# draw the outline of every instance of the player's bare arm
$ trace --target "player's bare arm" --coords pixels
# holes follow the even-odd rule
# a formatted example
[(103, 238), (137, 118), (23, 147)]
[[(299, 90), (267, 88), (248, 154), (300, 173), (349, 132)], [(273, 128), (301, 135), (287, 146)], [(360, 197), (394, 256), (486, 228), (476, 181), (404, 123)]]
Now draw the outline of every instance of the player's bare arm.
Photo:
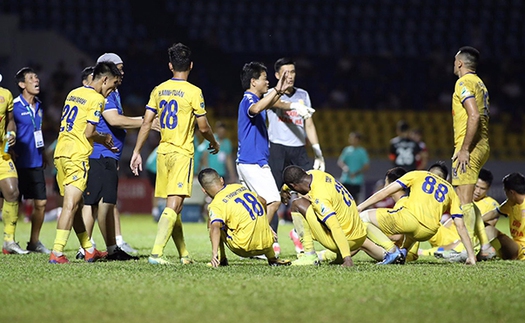
[(8, 112), (7, 115), (8, 120), (6, 129), (9, 133), (10, 134), (7, 139), (9, 147), (13, 146), (16, 142), (16, 124), (14, 119), (14, 115), (12, 111), (10, 112)]
[(220, 237), (221, 223), (217, 221), (210, 224), (210, 238), (212, 246), (212, 254), (211, 263), (212, 267), (218, 267), (220, 264), (219, 254), (218, 253), (220, 241), (221, 235)]
[(86, 138), (103, 145), (109, 149), (114, 152), (118, 152), (118, 148), (114, 146), (114, 144), (113, 139), (111, 135), (107, 133), (100, 133), (96, 130), (96, 126), (90, 123), (88, 123), (86, 127), (85, 134)]
[(216, 154), (218, 153), (220, 149), (220, 145), (216, 140), (214, 136), (213, 131), (210, 125), (206, 116), (199, 116), (201, 117), (197, 117), (197, 124), (199, 131), (203, 136), (206, 140), (208, 140), (210, 144), (209, 143), (208, 151), (212, 154)]
[(139, 175), (139, 171), (142, 171), (142, 159), (140, 153), (140, 151), (144, 144), (148, 136), (152, 126), (155, 117), (155, 113), (150, 110), (146, 110), (137, 138), (137, 140), (130, 163), (130, 167), (134, 175), (137, 176)]
[(499, 218), (500, 214), (497, 210), (498, 209), (494, 209), (488, 212), (483, 215), (482, 216), (483, 221), (491, 225), (495, 225), (495, 223), (496, 221), (493, 220), (497, 220)]
[(357, 206), (358, 212), (361, 212), (380, 201), (381, 201), (387, 197), (392, 195), (397, 192), (403, 189), (403, 187), (397, 182), (393, 182), (387, 186), (377, 192), (370, 197), (366, 200)]
[(116, 109), (109, 109), (111, 110), (106, 110), (102, 113), (105, 120), (112, 126), (124, 129), (131, 129), (140, 128), (142, 124), (142, 117), (131, 117), (120, 115)]
[(464, 246), (467, 252), (468, 256), (468, 257), (465, 264), (470, 265), (475, 265), (476, 263), (476, 257), (468, 232), (466, 228), (462, 217), (455, 217), (454, 222), (456, 226), (457, 231)]
[(453, 161), (458, 160), (456, 171), (458, 169), (461, 173), (465, 173), (469, 165), (470, 153), (470, 149), (479, 126), (480, 114), (474, 97), (466, 99), (463, 103), (463, 105), (468, 115), (466, 131), (465, 137), (462, 145), (459, 150), (452, 158)]

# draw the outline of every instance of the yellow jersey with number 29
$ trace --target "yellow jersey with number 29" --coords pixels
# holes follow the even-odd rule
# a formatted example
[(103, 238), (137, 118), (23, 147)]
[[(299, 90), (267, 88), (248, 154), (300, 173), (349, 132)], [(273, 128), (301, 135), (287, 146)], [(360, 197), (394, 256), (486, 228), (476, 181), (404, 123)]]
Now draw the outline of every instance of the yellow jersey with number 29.
[(161, 131), (160, 130), (161, 138), (157, 153), (165, 153), (178, 152), (193, 158), (194, 152), (194, 142), (193, 144), (195, 118), (206, 114), (204, 100), (201, 89), (185, 80), (172, 78), (155, 87), (151, 93), (149, 101), (146, 108), (157, 114), (159, 118)]
[(99, 123), (101, 112), (104, 108), (105, 98), (91, 87), (87, 86), (83, 86), (72, 90), (67, 96), (63, 109), (61, 118), (59, 134), (56, 145), (54, 157), (66, 157), (76, 160), (85, 160), (87, 161), (93, 149), (93, 141), (88, 139), (85, 135), (85, 131), (88, 123), (95, 125)]

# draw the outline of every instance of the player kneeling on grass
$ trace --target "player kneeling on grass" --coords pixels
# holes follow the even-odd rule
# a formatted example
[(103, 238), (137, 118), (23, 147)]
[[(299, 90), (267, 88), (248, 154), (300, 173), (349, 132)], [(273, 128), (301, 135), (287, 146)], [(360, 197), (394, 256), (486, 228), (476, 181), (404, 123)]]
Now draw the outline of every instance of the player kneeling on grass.
[(277, 260), (273, 248), (274, 236), (267, 219), (264, 199), (240, 184), (233, 184), (225, 185), (222, 177), (214, 170), (208, 167), (198, 174), (198, 180), (204, 191), (213, 199), (208, 208), (210, 221), (210, 238), (212, 245), (212, 256), (211, 263), (212, 267), (224, 266), (228, 264), (224, 248), (224, 243), (234, 253), (242, 257), (250, 257), (260, 255), (265, 255), (270, 266), (291, 265), (290, 261)]
[(281, 195), (285, 203), (288, 199), (290, 189), (304, 196), (292, 201), (292, 217), (295, 229), (301, 238), (305, 254), (291, 265), (315, 265), (319, 263), (313, 244), (314, 239), (332, 252), (336, 253), (337, 257), (334, 263), (342, 263), (342, 266), (353, 266), (351, 255), (362, 249), (371, 257), (385, 264), (394, 263), (397, 258), (402, 256), (400, 252), (395, 256), (391, 256), (382, 248), (367, 239), (365, 226), (359, 216), (354, 199), (342, 184), (335, 180), (333, 176), (325, 172), (317, 170), (305, 171), (301, 168), (296, 166), (288, 166), (283, 173), (283, 180), (284, 184)]
[[(500, 207), (486, 213), (482, 217), (487, 226), (485, 228), (489, 240), (491, 244), (496, 250), (498, 257), (505, 260), (525, 260), (525, 223), (524, 219), (525, 215), (525, 177), (519, 173), (511, 173), (503, 178), (503, 186), (507, 199), (502, 203)], [(508, 216), (509, 220), (510, 237), (496, 229), (494, 219), (498, 219), (500, 215)]]

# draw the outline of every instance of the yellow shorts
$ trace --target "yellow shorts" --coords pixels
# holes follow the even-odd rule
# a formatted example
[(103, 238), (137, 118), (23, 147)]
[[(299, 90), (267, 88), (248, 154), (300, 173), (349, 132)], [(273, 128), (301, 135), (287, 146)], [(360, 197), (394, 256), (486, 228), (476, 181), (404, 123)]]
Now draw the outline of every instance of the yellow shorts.
[(388, 236), (398, 234), (405, 234), (411, 236), (418, 241), (426, 241), (433, 237), (436, 233), (437, 229), (433, 230), (429, 228), (422, 223), (406, 208), (401, 208), (396, 210), (392, 209), (381, 208), (376, 210), (376, 216), (380, 229)]
[(76, 187), (82, 191), (83, 193), (86, 188), (88, 176), (89, 166), (89, 162), (86, 160), (73, 160), (69, 158), (65, 157), (59, 157), (54, 159), (54, 163), (57, 170), (57, 174), (56, 176), (59, 189), (62, 196), (64, 196), (65, 185), (72, 185)]
[(273, 235), (269, 232), (266, 238), (256, 244), (263, 248), (252, 248), (246, 245), (241, 245), (235, 238), (227, 237), (226, 231), (221, 231), (221, 238), (227, 247), (234, 253), (239, 256), (244, 257), (251, 257), (261, 255), (265, 255), (271, 251), (273, 251)]
[(163, 198), (172, 195), (186, 196), (187, 197), (191, 196), (193, 181), (193, 158), (176, 152), (169, 153), (158, 153), (157, 158), (157, 170), (155, 190), (155, 196)]
[(469, 166), (464, 174), (457, 170), (456, 171), (457, 163), (456, 159), (452, 164), (452, 186), (476, 184), (478, 179), (479, 173), (481, 169), (489, 158), (490, 151), (490, 147), (488, 141), (484, 140), (479, 142), (474, 148), (470, 154)]
[(1, 154), (4, 155), (0, 159), (0, 180), (2, 180), (8, 178), (18, 178), (16, 168), (9, 154)]
[(437, 232), (433, 237), (429, 239), (429, 243), (434, 247), (438, 247), (445, 246), (452, 244), (460, 240), (460, 238), (455, 225), (451, 224), (448, 228), (442, 225), (439, 228)]

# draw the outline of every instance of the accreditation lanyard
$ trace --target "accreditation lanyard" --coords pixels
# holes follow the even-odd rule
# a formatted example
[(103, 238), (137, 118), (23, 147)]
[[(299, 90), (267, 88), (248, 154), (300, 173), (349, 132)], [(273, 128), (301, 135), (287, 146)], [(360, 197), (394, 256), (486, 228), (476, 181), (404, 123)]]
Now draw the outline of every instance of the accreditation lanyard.
[(40, 148), (44, 147), (44, 142), (42, 132), (41, 130), (42, 126), (42, 118), (40, 118), (40, 122), (39, 127), (37, 127), (35, 119), (36, 119), (36, 115), (38, 111), (38, 107), (35, 103), (35, 109), (34, 114), (29, 104), (25, 106), (30, 116), (34, 129), (34, 134), (35, 144), (36, 148)]

